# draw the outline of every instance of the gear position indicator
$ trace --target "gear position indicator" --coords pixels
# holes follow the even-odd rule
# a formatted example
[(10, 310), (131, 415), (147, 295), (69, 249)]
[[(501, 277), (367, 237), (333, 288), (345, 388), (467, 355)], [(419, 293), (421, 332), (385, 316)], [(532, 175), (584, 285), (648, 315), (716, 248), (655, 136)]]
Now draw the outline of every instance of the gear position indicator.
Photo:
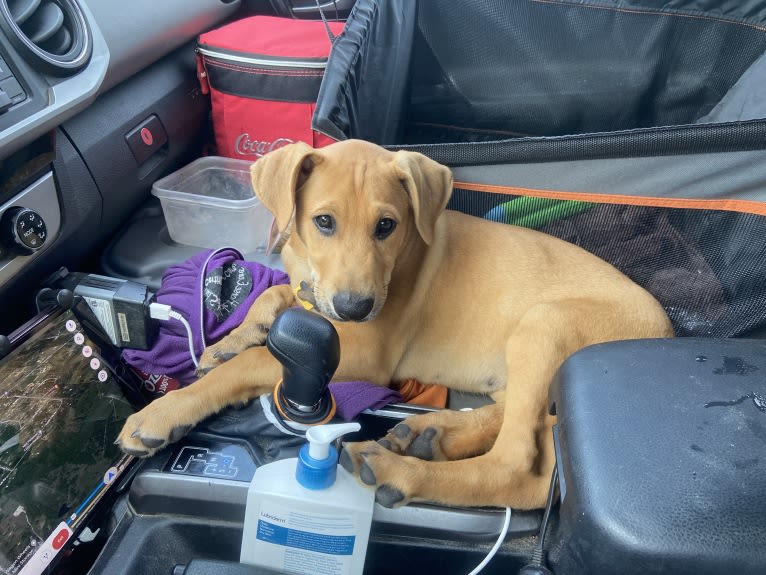
[(253, 477), (255, 470), (255, 465), (249, 453), (240, 446), (232, 444), (221, 444), (209, 447), (185, 445), (178, 450), (166, 469), (172, 473), (177, 474), (226, 479), (249, 482)]

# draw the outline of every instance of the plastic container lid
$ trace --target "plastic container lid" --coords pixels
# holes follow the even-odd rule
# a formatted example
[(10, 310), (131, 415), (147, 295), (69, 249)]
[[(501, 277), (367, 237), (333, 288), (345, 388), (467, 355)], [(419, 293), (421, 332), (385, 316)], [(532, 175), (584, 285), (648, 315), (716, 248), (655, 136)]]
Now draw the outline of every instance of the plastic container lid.
[(253, 161), (213, 156), (198, 159), (154, 183), (152, 193), (162, 199), (210, 205), (225, 208), (243, 208), (260, 203), (252, 188), (250, 170)]

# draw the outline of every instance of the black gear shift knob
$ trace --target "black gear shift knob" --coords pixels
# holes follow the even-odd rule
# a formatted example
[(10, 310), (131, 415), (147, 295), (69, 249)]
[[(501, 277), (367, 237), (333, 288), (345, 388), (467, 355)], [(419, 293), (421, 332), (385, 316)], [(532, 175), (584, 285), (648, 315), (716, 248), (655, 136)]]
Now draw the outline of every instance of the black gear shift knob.
[(340, 360), (340, 347), (338, 335), (333, 325), (320, 315), (298, 308), (288, 308), (277, 317), (270, 328), (266, 341), (267, 348), (283, 366), (283, 379), (274, 395), (274, 401), (280, 413), (289, 420), (304, 424), (319, 423), (330, 417), (335, 408), (328, 387)]

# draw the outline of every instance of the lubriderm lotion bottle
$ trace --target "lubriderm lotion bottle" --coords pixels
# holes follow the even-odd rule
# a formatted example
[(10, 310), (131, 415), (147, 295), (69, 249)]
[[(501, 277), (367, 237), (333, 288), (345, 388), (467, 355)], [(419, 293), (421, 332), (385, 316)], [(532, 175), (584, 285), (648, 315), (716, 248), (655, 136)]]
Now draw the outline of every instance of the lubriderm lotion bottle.
[(301, 448), (298, 457), (269, 463), (257, 469), (248, 491), (240, 561), (284, 572), (304, 575), (362, 575), (374, 507), (374, 490), (364, 487), (344, 469), (338, 467), (338, 452), (331, 443), (340, 436), (361, 429), (358, 423), (313, 426), (305, 433), (308, 443)]

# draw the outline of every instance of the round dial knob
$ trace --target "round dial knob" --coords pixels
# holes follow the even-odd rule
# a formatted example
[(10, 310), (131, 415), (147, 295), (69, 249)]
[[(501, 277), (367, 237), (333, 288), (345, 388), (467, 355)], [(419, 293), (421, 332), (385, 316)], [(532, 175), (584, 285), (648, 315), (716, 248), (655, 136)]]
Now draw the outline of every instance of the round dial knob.
[(39, 213), (31, 209), (20, 207), (12, 207), (5, 211), (0, 222), (6, 243), (20, 253), (25, 254), (30, 254), (40, 249), (46, 240), (47, 236), (47, 227)]

